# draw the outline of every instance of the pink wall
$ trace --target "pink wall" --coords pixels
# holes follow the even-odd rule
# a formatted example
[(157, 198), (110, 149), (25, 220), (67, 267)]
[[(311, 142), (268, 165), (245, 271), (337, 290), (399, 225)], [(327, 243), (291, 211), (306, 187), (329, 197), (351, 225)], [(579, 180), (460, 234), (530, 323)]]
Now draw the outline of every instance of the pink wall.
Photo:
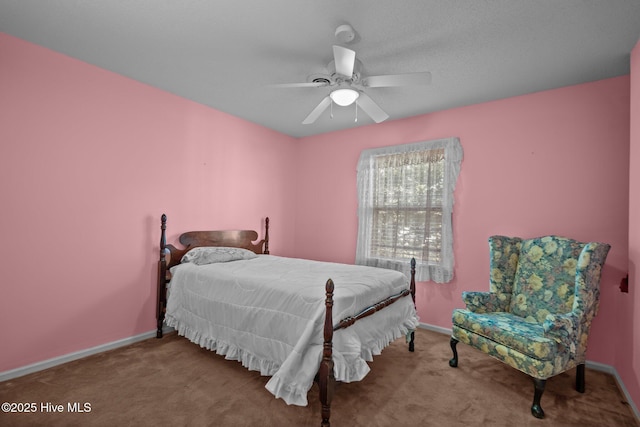
[(638, 219), (640, 215), (640, 40), (633, 50), (631, 56), (631, 65), (630, 144), (630, 164), (629, 221), (629, 293), (619, 296), (620, 311), (618, 316), (620, 332), (617, 336), (618, 340), (616, 347), (617, 353), (615, 365), (625, 385), (637, 407), (640, 406), (640, 263), (640, 223)]
[(456, 259), (455, 278), (450, 284), (422, 283), (418, 284), (418, 308), (422, 322), (450, 329), (452, 308), (462, 307), (461, 294), (462, 290), (488, 290), (489, 265), (487, 240), (490, 235), (501, 234), (529, 237), (546, 234), (557, 234), (584, 240), (604, 241), (612, 245), (602, 279), (601, 311), (593, 325), (588, 360), (609, 364), (614, 364), (616, 337), (610, 332), (619, 327), (619, 281), (627, 272), (628, 175), (629, 122), (629, 76), (615, 78), (409, 118), (356, 129), (305, 138), (301, 141), (298, 156), (298, 180), (295, 248), (298, 257), (346, 262), (354, 262), (357, 226), (356, 164), (361, 151), (366, 148), (454, 136), (459, 137), (464, 150), (464, 158), (456, 191), (453, 221)]
[(286, 136), (0, 33), (0, 181), (2, 208), (0, 259), (4, 262), (0, 308), (1, 339), (0, 372), (153, 330), (155, 326), (155, 281), (159, 236), (159, 216), (164, 212), (168, 215), (170, 239), (189, 228), (251, 228), (261, 230), (264, 216), (272, 216), (272, 252), (290, 255), (293, 244), (293, 208), (289, 195), (294, 191), (292, 170), (296, 141)]

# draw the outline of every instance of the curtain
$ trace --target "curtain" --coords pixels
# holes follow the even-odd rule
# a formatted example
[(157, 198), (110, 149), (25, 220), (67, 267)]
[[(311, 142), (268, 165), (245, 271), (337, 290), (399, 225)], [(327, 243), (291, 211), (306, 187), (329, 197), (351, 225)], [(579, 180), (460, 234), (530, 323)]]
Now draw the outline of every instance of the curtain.
[(410, 275), (410, 258), (416, 258), (416, 280), (443, 283), (451, 281), (454, 267), (453, 238), (451, 219), (454, 199), (453, 195), (462, 159), (462, 148), (457, 137), (437, 140), (364, 150), (359, 158), (357, 176), (358, 198), (358, 234), (356, 254), (356, 264), (367, 265), (398, 270)]

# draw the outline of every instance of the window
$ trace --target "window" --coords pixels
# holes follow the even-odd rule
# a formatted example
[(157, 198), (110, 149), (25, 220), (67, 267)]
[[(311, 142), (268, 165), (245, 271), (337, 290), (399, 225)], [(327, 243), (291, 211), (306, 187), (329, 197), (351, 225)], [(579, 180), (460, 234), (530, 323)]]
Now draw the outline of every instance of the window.
[(457, 137), (439, 140), (366, 150), (362, 152), (358, 165), (359, 222), (356, 263), (399, 270), (408, 274), (410, 258), (416, 258), (416, 281), (432, 280), (439, 283), (449, 282), (453, 277), (453, 241), (451, 221), (453, 194), (462, 158), (462, 148)]

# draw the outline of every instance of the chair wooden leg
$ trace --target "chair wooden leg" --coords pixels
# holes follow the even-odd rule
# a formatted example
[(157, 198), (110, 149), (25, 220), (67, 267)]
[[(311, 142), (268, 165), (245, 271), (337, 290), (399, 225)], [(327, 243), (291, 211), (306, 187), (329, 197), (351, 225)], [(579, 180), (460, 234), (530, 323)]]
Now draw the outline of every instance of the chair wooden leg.
[(534, 378), (534, 383), (535, 387), (534, 398), (531, 410), (533, 416), (540, 419), (544, 418), (544, 412), (540, 405), (540, 401), (546, 385), (546, 380)]
[(415, 333), (416, 332), (412, 331), (410, 336), (410, 340), (409, 344), (408, 349), (410, 352), (414, 352), (415, 350), (414, 339), (415, 341)]
[(457, 367), (458, 365), (458, 356), (456, 346), (459, 341), (455, 338), (451, 337), (450, 341), (450, 345), (453, 352), (453, 358), (450, 359), (449, 362), (450, 367)]
[(585, 364), (580, 364), (577, 366), (576, 377), (576, 390), (581, 393), (585, 393)]

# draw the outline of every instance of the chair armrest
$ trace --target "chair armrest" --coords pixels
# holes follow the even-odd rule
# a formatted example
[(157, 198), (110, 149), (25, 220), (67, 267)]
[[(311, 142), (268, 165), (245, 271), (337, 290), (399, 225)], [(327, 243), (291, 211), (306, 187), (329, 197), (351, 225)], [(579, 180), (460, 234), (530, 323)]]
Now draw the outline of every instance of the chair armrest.
[(506, 311), (506, 300), (499, 299), (499, 294), (490, 292), (480, 292), (473, 291), (469, 292), (462, 292), (462, 299), (469, 311), (477, 313), (498, 312), (502, 312)]
[(554, 339), (559, 342), (564, 343), (570, 347), (571, 352), (575, 352), (576, 348), (577, 336), (579, 328), (579, 319), (577, 315), (573, 313), (568, 313), (564, 314), (548, 314), (543, 324), (543, 331)]

